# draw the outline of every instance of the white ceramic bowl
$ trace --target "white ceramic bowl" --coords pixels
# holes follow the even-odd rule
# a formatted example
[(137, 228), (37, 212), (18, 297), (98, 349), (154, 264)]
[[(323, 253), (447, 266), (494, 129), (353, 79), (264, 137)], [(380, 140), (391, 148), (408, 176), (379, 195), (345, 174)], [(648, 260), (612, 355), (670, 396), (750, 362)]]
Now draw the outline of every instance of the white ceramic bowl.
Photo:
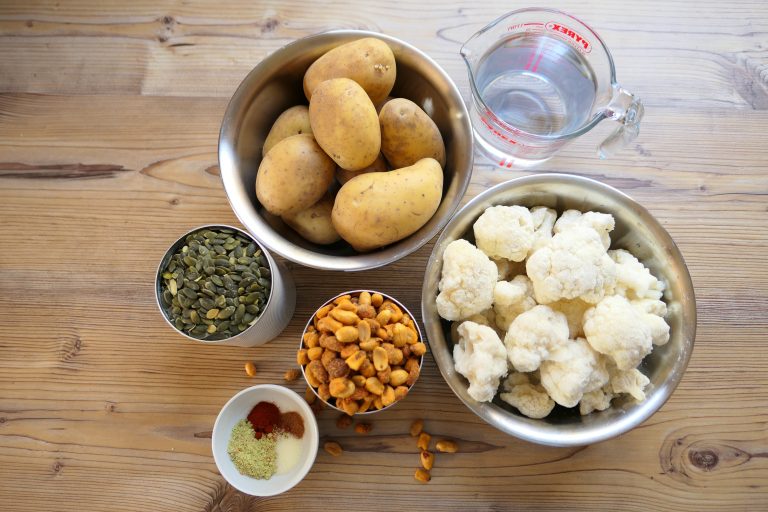
[[(283, 493), (296, 485), (306, 476), (313, 464), (316, 457), (319, 441), (319, 432), (315, 416), (303, 397), (289, 389), (278, 385), (264, 384), (244, 389), (231, 398), (221, 410), (214, 425), (212, 437), (212, 452), (218, 469), (227, 482), (240, 491), (253, 496), (271, 496)], [(290, 472), (283, 474), (276, 474), (266, 480), (256, 479), (240, 474), (227, 453), (227, 447), (232, 430), (236, 423), (245, 418), (254, 406), (261, 401), (273, 402), (283, 413), (298, 412), (303, 418), (305, 430), (302, 440), (302, 458)]]

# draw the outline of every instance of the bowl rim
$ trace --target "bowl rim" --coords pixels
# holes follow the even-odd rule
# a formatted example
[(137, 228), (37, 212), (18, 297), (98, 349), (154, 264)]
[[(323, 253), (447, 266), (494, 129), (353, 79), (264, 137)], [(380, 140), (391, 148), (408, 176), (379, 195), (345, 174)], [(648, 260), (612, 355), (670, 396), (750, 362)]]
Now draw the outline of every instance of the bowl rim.
[[(367, 289), (356, 289), (342, 292), (323, 302), (309, 317), (300, 335), (298, 351), (302, 349), (304, 344), (303, 337), (318, 311), (338, 298), (348, 294), (353, 295), (361, 292), (366, 291), (372, 294), (377, 293), (381, 294), (384, 298), (390, 300), (400, 307), (403, 312), (409, 315), (416, 328), (419, 338), (422, 342), (426, 341), (416, 319), (408, 308), (389, 294), (377, 290)], [(299, 365), (303, 376), (307, 386), (323, 404), (339, 412), (346, 414), (346, 412), (332, 404), (321, 398), (317, 391), (309, 382), (306, 375), (304, 365)], [(403, 399), (397, 400), (391, 404), (380, 409), (375, 409), (360, 413), (355, 413), (354, 416), (360, 416), (378, 413), (390, 409), (407, 398), (407, 394)], [(419, 376), (407, 390), (409, 395), (420, 379), (424, 361), (424, 355), (419, 356)]]
[[(154, 291), (156, 304), (164, 320), (175, 332), (180, 334), (187, 339), (212, 345), (221, 344), (229, 344), (234, 340), (247, 338), (246, 334), (259, 323), (272, 299), (274, 294), (273, 277), (277, 271), (276, 264), (274, 260), (262, 243), (245, 230), (231, 225), (214, 223), (201, 225), (186, 232), (174, 241), (165, 252), (158, 265), (155, 276)], [(260, 315), (250, 326), (243, 331), (230, 337), (213, 340), (195, 338), (177, 328), (170, 320), (161, 300), (162, 273), (165, 266), (175, 250), (182, 246), (187, 236), (205, 229), (215, 229), (217, 228), (232, 229), (255, 243), (265, 256), (269, 265), (270, 275), (270, 293), (265, 302)]]
[[(319, 446), (319, 427), (314, 413), (307, 403), (299, 394), (287, 387), (275, 384), (258, 384), (241, 390), (229, 399), (220, 410), (214, 423), (211, 438), (211, 449), (217, 469), (222, 477), (237, 490), (250, 495), (263, 497), (274, 496), (285, 492), (294, 487), (304, 479), (314, 464)], [(310, 432), (314, 434), (309, 451), (304, 459), (303, 466), (297, 470), (287, 487), (283, 488), (273, 487), (266, 493), (254, 494), (248, 489), (239, 487), (236, 483), (230, 481), (227, 477), (220, 464), (219, 459), (226, 455), (217, 451), (215, 447), (215, 441), (221, 431), (219, 426), (224, 411), (230, 407), (233, 402), (242, 396), (256, 391), (266, 391), (283, 395), (296, 404), (303, 414), (303, 419), (311, 424), (311, 428), (305, 428), (305, 436)]]
[[(506, 433), (529, 442), (548, 446), (565, 447), (581, 446), (600, 442), (623, 434), (644, 422), (665, 404), (682, 379), (693, 351), (697, 324), (697, 314), (694, 290), (689, 270), (682, 254), (669, 233), (647, 209), (628, 195), (612, 186), (590, 178), (566, 173), (548, 173), (523, 176), (495, 185), (474, 197), (450, 220), (435, 243), (426, 266), (422, 287), (422, 318), (428, 338), (441, 336), (446, 348), (450, 351), (449, 342), (444, 336), (439, 316), (431, 315), (427, 308), (427, 302), (432, 292), (428, 287), (430, 270), (438, 264), (443, 252), (441, 248), (448, 237), (449, 227), (461, 220), (463, 212), (468, 211), (484, 203), (493, 206), (492, 196), (523, 185), (561, 183), (589, 189), (595, 189), (629, 207), (645, 220), (649, 219), (655, 234), (661, 237), (670, 250), (672, 259), (678, 259), (682, 264), (681, 284), (689, 301), (681, 311), (683, 318), (689, 319), (683, 323), (690, 331), (690, 345), (675, 365), (683, 370), (677, 374), (673, 374), (662, 389), (642, 402), (643, 406), (618, 418), (608, 426), (588, 427), (567, 435), (544, 432), (526, 422), (519, 421), (513, 416), (512, 424), (499, 421), (502, 417), (509, 418), (510, 413), (489, 402), (478, 402), (462, 396), (451, 382), (448, 371), (441, 362), (444, 358), (430, 348), (441, 375), (455, 395), (471, 410), (490, 425)], [(448, 357), (453, 360), (452, 353)]]
[[(267, 239), (258, 238), (262, 244), (283, 258), (308, 267), (322, 270), (359, 271), (382, 267), (399, 260), (419, 250), (437, 235), (458, 210), (471, 180), (474, 164), (474, 137), (467, 107), (456, 84), (441, 66), (432, 58), (414, 46), (394, 36), (367, 30), (334, 29), (320, 32), (294, 40), (265, 57), (244, 77), (227, 104), (220, 129), (217, 152), (221, 179), (227, 199), (233, 212), (249, 233), (251, 228), (245, 214), (235, 208), (230, 193), (235, 191), (237, 176), (237, 158), (233, 143), (226, 140), (233, 139), (242, 121), (244, 114), (238, 115), (238, 105), (251, 104), (249, 85), (269, 63), (282, 57), (297, 47), (336, 36), (349, 37), (372, 37), (400, 46), (417, 55), (423, 62), (422, 66), (430, 66), (444, 81), (449, 97), (453, 98), (455, 106), (459, 109), (469, 144), (468, 154), (466, 158), (467, 177), (459, 183), (454, 202), (432, 228), (422, 234), (418, 231), (403, 239), (373, 251), (345, 256), (323, 254), (295, 244), (278, 234)], [(272, 230), (268, 223), (258, 212), (254, 219), (255, 226), (261, 230)], [(403, 246), (407, 240), (412, 243)], [(443, 203), (443, 198), (438, 209)]]

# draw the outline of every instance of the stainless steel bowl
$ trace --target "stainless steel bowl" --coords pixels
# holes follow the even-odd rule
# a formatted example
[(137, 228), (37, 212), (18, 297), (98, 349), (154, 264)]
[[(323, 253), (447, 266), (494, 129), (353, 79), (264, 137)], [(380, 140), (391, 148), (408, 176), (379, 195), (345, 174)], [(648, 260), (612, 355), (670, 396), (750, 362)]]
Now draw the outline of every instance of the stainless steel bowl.
[[(226, 345), (250, 347), (261, 345), (271, 341), (282, 332), (291, 320), (295, 308), (296, 294), (295, 286), (292, 276), (282, 263), (274, 259), (271, 254), (247, 233), (241, 229), (229, 225), (211, 224), (196, 227), (179, 237), (166, 251), (157, 268), (155, 279), (155, 295), (156, 303), (164, 319), (173, 330), (191, 340), (212, 345)], [(161, 299), (163, 279), (162, 275), (169, 262), (178, 249), (187, 244), (186, 238), (190, 235), (208, 229), (223, 229), (233, 230), (245, 238), (254, 242), (266, 257), (271, 276), (271, 284), (269, 296), (260, 315), (249, 328), (238, 334), (227, 338), (215, 339), (204, 339), (196, 338), (176, 328), (169, 318), (169, 312), (163, 304)]]
[[(309, 318), (302, 333), (302, 336), (299, 341), (299, 351), (304, 347), (303, 336), (307, 331), (320, 309), (331, 303), (338, 298), (348, 294), (354, 296), (363, 291), (367, 291), (372, 294), (377, 293), (381, 294), (385, 300), (389, 300), (396, 304), (403, 312), (411, 318), (416, 329), (418, 337), (418, 342), (424, 340), (422, 331), (418, 323), (412, 313), (400, 302), (388, 294), (375, 290), (368, 289), (366, 290), (361, 289), (342, 292), (324, 302), (315, 310)], [(302, 373), (309, 389), (311, 389), (318, 399), (328, 406), (340, 412), (346, 412), (335, 406), (335, 403), (331, 403), (321, 398), (316, 389), (309, 382), (306, 375), (305, 366), (300, 364)], [(381, 409), (371, 409), (362, 413), (356, 413), (355, 416), (359, 416), (372, 414), (386, 410), (393, 407), (403, 400), (399, 400)], [(420, 372), (423, 367), (424, 359), (423, 355), (419, 357), (419, 366)], [(408, 391), (410, 394), (418, 379), (410, 387)]]
[[(338, 30), (309, 36), (285, 46), (263, 60), (247, 75), (230, 101), (223, 119), (219, 142), (219, 162), (225, 191), (234, 212), (250, 233), (271, 250), (290, 260), (309, 267), (331, 270), (362, 270), (382, 266), (397, 260), (417, 250), (434, 237), (455, 212), (470, 181), (473, 161), (473, 147), (472, 132), (466, 108), (458, 90), (446, 73), (428, 56), (407, 43), (390, 36), (366, 31)], [(363, 37), (376, 37), (386, 42), (393, 50), (397, 63), (397, 78), (391, 96), (409, 98), (423, 108), (432, 118), (440, 130), (446, 145), (447, 161), (444, 171), (443, 198), (440, 207), (429, 222), (409, 237), (379, 250), (363, 254), (355, 252), (348, 244), (341, 242), (327, 246), (315, 245), (303, 239), (278, 218), (268, 215), (255, 196), (255, 180), (264, 141), (272, 124), (281, 112), (292, 106), (307, 103), (302, 88), (303, 75), (311, 63), (327, 51), (339, 45)]]
[[(555, 446), (579, 446), (606, 440), (628, 431), (643, 422), (662, 406), (672, 393), (683, 376), (693, 349), (696, 327), (696, 308), (693, 286), (683, 257), (670, 236), (649, 212), (628, 196), (612, 187), (587, 178), (560, 174), (546, 174), (519, 178), (498, 185), (477, 196), (460, 210), (448, 224), (436, 243), (428, 263), (422, 290), (422, 313), (431, 351), (445, 380), (457, 396), (474, 412), (491, 425), (507, 433), (531, 442)], [(609, 409), (581, 417), (577, 411), (557, 407), (549, 417), (541, 420), (527, 418), (496, 397), (492, 403), (480, 403), (472, 399), (467, 392), (468, 382), (454, 369), (450, 336), (450, 323), (439, 317), (435, 303), (442, 266), (443, 250), (451, 242), (462, 237), (473, 242), (472, 225), (486, 208), (495, 205), (549, 206), (560, 213), (568, 209), (611, 213), (616, 221), (616, 229), (611, 233), (612, 247), (628, 249), (667, 285), (663, 298), (668, 305), (667, 321), (670, 326), (670, 342), (657, 348), (642, 362), (640, 369), (651, 381), (646, 391), (647, 399), (640, 404), (630, 399), (615, 399)]]

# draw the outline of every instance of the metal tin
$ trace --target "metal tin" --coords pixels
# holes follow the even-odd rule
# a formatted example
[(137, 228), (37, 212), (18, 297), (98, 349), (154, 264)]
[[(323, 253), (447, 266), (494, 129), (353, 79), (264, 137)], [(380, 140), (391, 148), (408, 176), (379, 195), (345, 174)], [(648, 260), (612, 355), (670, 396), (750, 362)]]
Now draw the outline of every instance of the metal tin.
[[(305, 266), (327, 270), (356, 271), (379, 267), (400, 259), (417, 250), (437, 235), (458, 208), (471, 179), (473, 164), (473, 137), (468, 113), (460, 92), (446, 72), (426, 54), (397, 38), (374, 32), (355, 30), (336, 30), (305, 37), (284, 46), (265, 58), (246, 76), (229, 102), (221, 124), (218, 151), (222, 182), (232, 210), (249, 232), (271, 250), (285, 258)], [(373, 37), (385, 41), (394, 52), (397, 64), (397, 78), (391, 96), (406, 98), (416, 103), (431, 117), (440, 130), (445, 142), (446, 154), (442, 200), (436, 212), (424, 226), (404, 239), (368, 253), (357, 253), (345, 241), (328, 245), (317, 245), (304, 240), (278, 217), (270, 215), (259, 203), (255, 193), (256, 174), (261, 161), (263, 143), (275, 119), (287, 108), (306, 103), (301, 81), (308, 67), (325, 52), (341, 44), (366, 37)]]
[[(226, 345), (252, 347), (267, 343), (279, 335), (289, 323), (294, 313), (296, 295), (294, 282), (290, 273), (283, 264), (275, 260), (265, 248), (247, 232), (234, 226), (219, 224), (211, 224), (197, 227), (186, 232), (169, 247), (157, 268), (155, 282), (155, 299), (162, 316), (174, 331), (191, 340), (213, 345)], [(262, 312), (253, 325), (237, 335), (228, 338), (217, 340), (203, 340), (192, 337), (177, 329), (171, 322), (160, 300), (162, 277), (163, 269), (177, 249), (183, 246), (188, 235), (204, 229), (223, 229), (232, 229), (247, 239), (252, 241), (261, 249), (267, 260), (271, 275), (271, 281), (270, 294)]]
[[(613, 187), (587, 178), (563, 174), (542, 174), (518, 178), (495, 186), (477, 196), (464, 206), (448, 224), (436, 243), (427, 264), (422, 291), (422, 316), (429, 339), (430, 349), (447, 384), (466, 406), (488, 423), (506, 433), (531, 442), (554, 446), (580, 446), (602, 441), (625, 433), (643, 422), (659, 409), (670, 396), (682, 378), (693, 350), (697, 318), (693, 285), (683, 257), (671, 237), (657, 220), (644, 208), (631, 198)], [(559, 214), (568, 209), (609, 213), (615, 217), (616, 226), (611, 235), (611, 247), (627, 249), (666, 284), (664, 299), (668, 307), (666, 319), (670, 326), (670, 340), (666, 345), (656, 347), (641, 363), (640, 370), (650, 378), (645, 400), (639, 403), (627, 397), (614, 399), (609, 409), (580, 417), (579, 412), (559, 408), (544, 419), (532, 419), (524, 416), (497, 397), (493, 402), (477, 402), (469, 396), (467, 380), (455, 370), (450, 339), (450, 322), (441, 319), (437, 313), (436, 300), (444, 250), (454, 240), (464, 238), (473, 241), (472, 226), (485, 209), (495, 205), (546, 206), (557, 210)]]
[[(315, 316), (320, 309), (340, 297), (348, 294), (353, 296), (367, 290), (371, 294), (377, 293), (381, 294), (384, 298), (393, 302), (406, 314), (412, 319), (417, 331), (419, 341), (426, 342), (421, 329), (416, 319), (410, 311), (400, 302), (389, 295), (379, 291), (367, 289), (360, 289), (358, 290), (344, 291), (327, 300), (312, 313), (307, 322), (300, 338), (299, 345), (299, 350), (303, 348), (303, 336), (307, 331), (308, 327), (312, 324)], [(302, 373), (309, 389), (311, 389), (318, 399), (328, 406), (340, 412), (345, 413), (342, 409), (338, 408), (334, 405), (329, 403), (321, 398), (314, 387), (312, 387), (307, 379), (304, 365), (300, 365)], [(389, 409), (403, 400), (398, 400), (386, 407), (376, 410), (371, 410), (361, 413), (355, 413), (355, 416), (359, 416), (377, 413)], [(424, 355), (420, 356), (419, 369), (420, 374), (423, 367)], [(408, 390), (409, 395), (418, 380), (418, 379)]]

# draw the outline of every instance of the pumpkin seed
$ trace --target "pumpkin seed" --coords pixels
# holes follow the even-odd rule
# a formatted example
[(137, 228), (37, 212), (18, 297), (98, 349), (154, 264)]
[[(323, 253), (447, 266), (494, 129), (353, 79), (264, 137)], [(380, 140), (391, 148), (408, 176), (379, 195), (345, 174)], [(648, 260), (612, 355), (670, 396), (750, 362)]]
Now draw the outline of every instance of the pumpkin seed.
[(220, 310), (215, 308), (211, 309), (206, 313), (206, 318), (211, 319), (215, 318), (220, 312)]
[(216, 315), (217, 318), (222, 320), (230, 318), (235, 312), (236, 308), (233, 306), (229, 306), (219, 311), (218, 310), (218, 315)]

